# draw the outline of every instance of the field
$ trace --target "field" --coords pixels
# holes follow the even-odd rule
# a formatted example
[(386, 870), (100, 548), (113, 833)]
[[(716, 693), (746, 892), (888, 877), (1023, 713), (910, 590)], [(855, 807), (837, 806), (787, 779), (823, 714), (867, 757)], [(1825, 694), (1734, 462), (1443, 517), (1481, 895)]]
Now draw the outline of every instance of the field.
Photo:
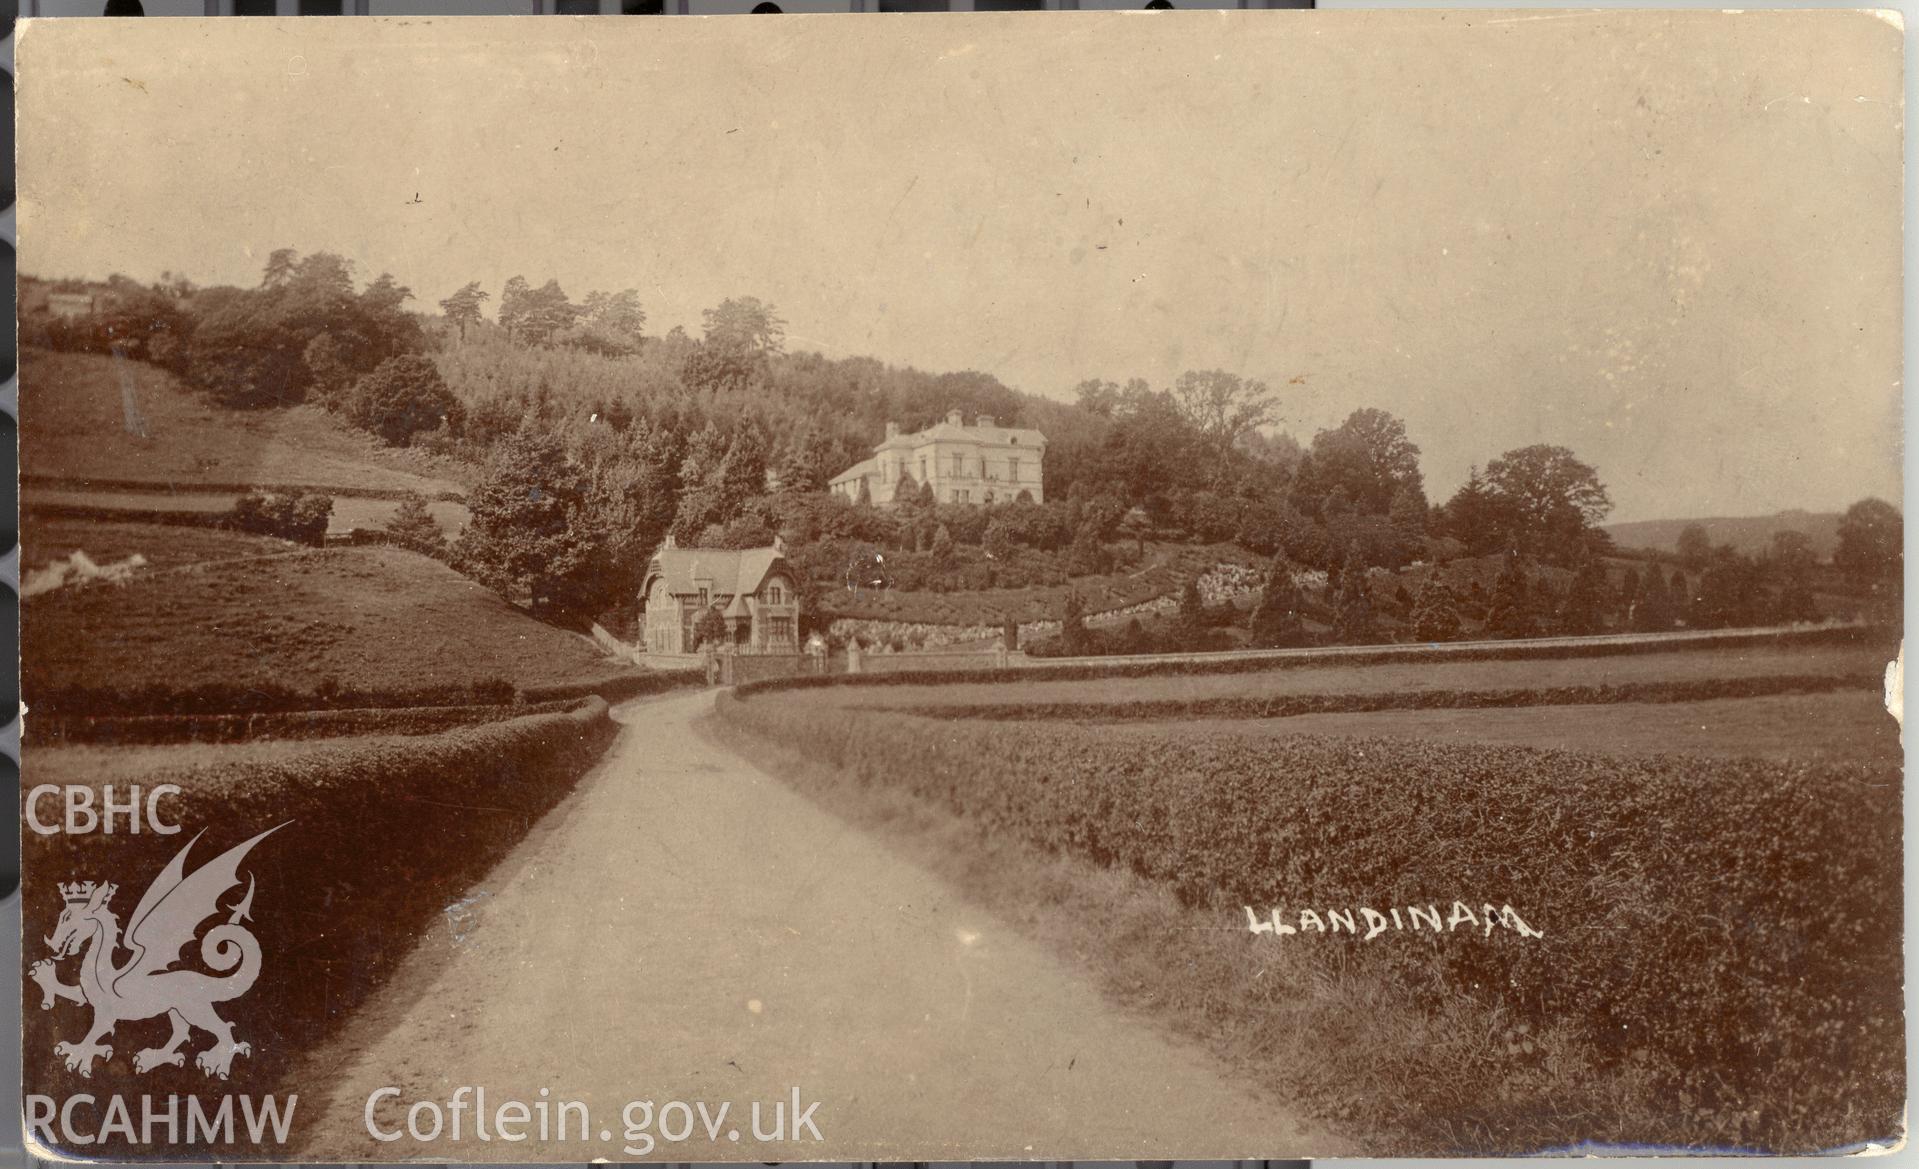
[(309, 692), (329, 682), (351, 690), (409, 690), (503, 680), (522, 687), (609, 675), (618, 669), (589, 639), (536, 621), (488, 590), (434, 561), (395, 547), (308, 550), (291, 556), (193, 566), (141, 574), (125, 586), (97, 585), (64, 588), (30, 598), (23, 608), (26, 701), (43, 688), (90, 687), (129, 690), (145, 686), (276, 686)]
[[(1212, 735), (1257, 743), (1291, 735), (1405, 738), (1437, 743), (1485, 742), (1553, 749), (1640, 755), (1671, 753), (1726, 758), (1853, 762), (1896, 766), (1902, 758), (1899, 724), (1886, 711), (1878, 690), (1856, 689), (1824, 694), (1798, 694), (1667, 703), (1631, 703), (1505, 708), (1481, 708), (1297, 715), (1283, 718), (1221, 721), (1209, 730)], [(1177, 730), (1178, 723), (1147, 721), (1099, 724), (1104, 733), (1119, 740)]]
[[(170, 374), (155, 366), (86, 353), (56, 353), (26, 348), (21, 354), (21, 470), (26, 479), (60, 479), (68, 486), (83, 486), (86, 480), (151, 482), (157, 486), (284, 484), (434, 493), (463, 491), (449, 468), (431, 464), (418, 452), (386, 449), (371, 437), (351, 431), (313, 405), (242, 412), (215, 408), (198, 400)], [(128, 417), (127, 398), (136, 403), (137, 419)]]
[(22, 517), (21, 556), (23, 569), (43, 568), (50, 562), (81, 551), (100, 564), (121, 561), (135, 554), (143, 556), (151, 568), (161, 569), (193, 564), (286, 554), (300, 550), (300, 546), (289, 541), (231, 531), (127, 522), (107, 522), (28, 514)]
[[(1899, 872), (1900, 742), (1874, 683), (1895, 647), (1888, 637), (1869, 644), (1719, 648), (1562, 660), (1300, 665), (1242, 673), (747, 690), (722, 698), (715, 731), (842, 815), (872, 828), (1092, 974), (1110, 997), (1193, 1035), (1276, 1098), (1303, 1103), (1371, 1149), (1523, 1153), (1586, 1141), (1721, 1150), (1813, 1151), (1895, 1135), (1904, 1094), (1898, 908), (1879, 893)], [(1116, 702), (1214, 702), (1275, 695), (1435, 694), (1601, 685), (1711, 686), (1780, 678), (1843, 679), (1834, 691), (1676, 702), (1141, 721), (1099, 720)], [(1437, 934), (1361, 936), (1306, 914), (1431, 905), (1451, 923)], [(1047, 705), (1040, 719), (926, 719), (1007, 703)], [(1299, 931), (1283, 939), (1247, 929), (1247, 906)]]
[(1897, 646), (1863, 645), (1760, 646), (1719, 652), (1684, 651), (1549, 660), (1405, 662), (1367, 665), (1326, 664), (1287, 669), (1287, 659), (1272, 659), (1273, 668), (1244, 673), (1155, 675), (1084, 680), (957, 683), (915, 688), (854, 687), (819, 692), (806, 699), (854, 706), (901, 707), (959, 707), (990, 704), (1109, 705), (1130, 702), (1187, 702), (1300, 694), (1333, 694), (1561, 687), (1790, 676), (1879, 677)]

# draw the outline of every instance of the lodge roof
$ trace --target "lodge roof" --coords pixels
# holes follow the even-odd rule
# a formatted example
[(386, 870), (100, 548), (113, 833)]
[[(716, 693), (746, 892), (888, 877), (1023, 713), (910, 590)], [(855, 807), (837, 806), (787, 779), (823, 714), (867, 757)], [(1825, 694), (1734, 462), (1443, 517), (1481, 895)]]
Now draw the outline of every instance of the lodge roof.
[(703, 585), (714, 599), (756, 594), (768, 576), (786, 564), (781, 550), (778, 546), (744, 550), (690, 549), (666, 547), (655, 552), (642, 587), (642, 596), (650, 593), (655, 579), (664, 577), (670, 595), (695, 595)]

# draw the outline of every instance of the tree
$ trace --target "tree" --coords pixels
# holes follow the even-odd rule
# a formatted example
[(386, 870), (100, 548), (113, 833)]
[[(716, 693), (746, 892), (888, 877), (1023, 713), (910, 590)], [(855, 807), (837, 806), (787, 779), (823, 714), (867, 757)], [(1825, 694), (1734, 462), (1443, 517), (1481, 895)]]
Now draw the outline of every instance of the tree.
[(1713, 552), (1713, 546), (1704, 527), (1698, 524), (1689, 524), (1682, 529), (1676, 541), (1677, 553), (1681, 564), (1695, 571), (1705, 567)]
[(934, 534), (930, 550), (931, 559), (935, 565), (944, 568), (952, 565), (954, 554), (954, 541), (946, 524), (940, 523)]
[(1581, 563), (1567, 592), (1559, 613), (1560, 633), (1581, 636), (1602, 633), (1605, 627), (1604, 614), (1609, 591), (1604, 566), (1597, 558), (1588, 557)]
[(1423, 558), (1429, 508), (1423, 491), (1414, 486), (1402, 486), (1394, 493), (1388, 509), (1388, 517), (1391, 528), (1400, 545), (1400, 564), (1406, 560)]
[(1509, 554), (1495, 583), (1487, 615), (1487, 632), (1495, 637), (1516, 638), (1532, 636), (1535, 631), (1532, 608), (1528, 595), (1527, 580), (1517, 556)]
[(1177, 621), (1188, 639), (1198, 636), (1205, 624), (1205, 605), (1196, 577), (1186, 580), (1179, 597)]
[(694, 623), (693, 630), (695, 649), (710, 645), (721, 645), (725, 643), (727, 631), (725, 619), (718, 606), (714, 605), (704, 609)]
[(580, 622), (619, 599), (606, 557), (607, 534), (596, 522), (588, 500), (588, 475), (568, 458), (557, 438), (524, 429), (499, 444), (489, 456), (478, 483), (468, 495), (469, 522), (452, 549), (452, 566), (512, 599), (527, 598), (535, 612)]
[(1637, 569), (1628, 567), (1623, 574), (1617, 601), (1617, 608), (1623, 620), (1629, 623), (1640, 595), (1641, 581)]
[(283, 286), (293, 278), (298, 260), (298, 251), (292, 248), (279, 248), (272, 251), (265, 267), (261, 284), (262, 289)]
[(1696, 599), (1691, 582), (1684, 572), (1675, 569), (1671, 576), (1669, 593), (1674, 621), (1685, 626), (1693, 624), (1695, 618), (1694, 609)]
[(1090, 637), (1084, 622), (1084, 603), (1076, 590), (1068, 590), (1063, 603), (1061, 629), (1061, 651), (1068, 656), (1083, 656), (1091, 651)]
[(491, 295), (483, 290), (478, 281), (472, 281), (438, 303), (446, 319), (458, 327), (461, 340), (465, 342), (468, 325), (478, 325), (483, 320), (482, 307)]
[(522, 299), (518, 325), (521, 336), (530, 344), (544, 344), (575, 323), (580, 310), (570, 302), (557, 280), (550, 279), (541, 287), (526, 294)]
[(1396, 496), (1405, 493), (1417, 500), (1422, 511), (1425, 505), (1419, 447), (1408, 439), (1403, 421), (1381, 409), (1365, 408), (1354, 411), (1337, 428), (1319, 431), (1295, 475), (1292, 490), (1293, 505), (1307, 515), (1326, 515), (1331, 509), (1327, 504), (1337, 495), (1360, 515), (1390, 514)]
[(1667, 578), (1663, 571), (1656, 565), (1649, 566), (1632, 612), (1632, 628), (1641, 632), (1662, 632), (1672, 630), (1675, 619), (1673, 597)]
[(1770, 602), (1761, 585), (1759, 569), (1752, 559), (1725, 545), (1715, 550), (1709, 563), (1699, 577), (1695, 602), (1689, 615), (1689, 624), (1705, 628), (1721, 628), (1759, 624), (1770, 616)]
[(638, 350), (642, 342), (646, 315), (640, 303), (638, 290), (628, 288), (612, 294), (599, 291), (589, 292), (580, 305), (581, 323), (591, 330), (629, 350)]
[(445, 384), (433, 362), (424, 356), (409, 354), (389, 359), (355, 385), (348, 403), (347, 418), (356, 425), (379, 436), (388, 446), (408, 446), (417, 434), (445, 427), (449, 432), (458, 432), (463, 416), (463, 407)]
[(1799, 531), (1781, 530), (1774, 533), (1770, 568), (1780, 578), (1780, 589), (1773, 616), (1780, 623), (1795, 623), (1816, 621), (1820, 617), (1811, 586), (1812, 573), (1818, 562), (1811, 536)]
[(498, 315), (499, 324), (505, 329), (509, 342), (518, 341), (525, 316), (528, 310), (528, 299), (531, 289), (525, 277), (517, 275), (506, 281), (500, 300)]
[(1903, 517), (1896, 507), (1878, 498), (1867, 498), (1849, 506), (1838, 527), (1838, 543), (1833, 560), (1834, 565), (1858, 586), (1870, 587), (1876, 591), (1882, 586), (1899, 581), (1903, 573)]
[(384, 529), (390, 541), (398, 546), (436, 558), (445, 556), (447, 543), (444, 532), (429, 511), (425, 497), (416, 492), (408, 492), (393, 517), (389, 520)]
[(1454, 640), (1461, 629), (1461, 619), (1453, 593), (1435, 574), (1428, 577), (1422, 588), (1412, 615), (1413, 632), (1416, 639), (1423, 642), (1444, 642)]
[(1334, 604), (1334, 635), (1342, 644), (1370, 644), (1376, 637), (1368, 569), (1355, 554), (1349, 553)]
[(1503, 546), (1556, 563), (1572, 563), (1590, 549), (1589, 534), (1611, 510), (1611, 499), (1593, 468), (1582, 462), (1566, 447), (1539, 444), (1510, 451), (1488, 464), (1481, 484), (1492, 505), (1491, 517)]
[(1191, 427), (1220, 450), (1230, 449), (1243, 435), (1271, 421), (1278, 405), (1273, 394), (1263, 381), (1243, 379), (1240, 375), (1217, 369), (1204, 371), (1186, 371), (1176, 380), (1173, 392), (1181, 413)]
[(742, 351), (755, 355), (774, 355), (784, 352), (785, 321), (779, 317), (772, 305), (751, 296), (725, 299), (719, 306), (702, 312), (704, 338), (707, 345), (721, 349)]
[(1261, 597), (1253, 612), (1250, 623), (1250, 644), (1255, 648), (1280, 648), (1297, 646), (1305, 644), (1305, 632), (1302, 614), (1303, 598), (1293, 579), (1292, 565), (1282, 555), (1276, 555), (1268, 571)]

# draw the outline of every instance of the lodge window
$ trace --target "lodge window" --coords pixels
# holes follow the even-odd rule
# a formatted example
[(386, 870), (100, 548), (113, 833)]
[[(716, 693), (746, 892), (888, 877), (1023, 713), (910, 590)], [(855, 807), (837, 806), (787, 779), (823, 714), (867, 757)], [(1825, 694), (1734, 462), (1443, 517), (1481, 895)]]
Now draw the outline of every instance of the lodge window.
[(710, 603), (709, 589), (705, 587), (698, 588), (698, 606), (703, 609), (707, 607)]
[(782, 587), (778, 584), (770, 584), (767, 589), (767, 599), (769, 604), (776, 605), (784, 604), (784, 596)]

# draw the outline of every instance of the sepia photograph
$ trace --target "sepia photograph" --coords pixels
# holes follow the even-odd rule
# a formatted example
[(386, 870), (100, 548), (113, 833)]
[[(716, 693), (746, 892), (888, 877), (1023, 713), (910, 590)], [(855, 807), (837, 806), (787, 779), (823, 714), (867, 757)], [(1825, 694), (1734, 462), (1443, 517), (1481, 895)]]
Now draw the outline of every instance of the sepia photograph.
[(1887, 1152), (1906, 1142), (1902, 809), (1902, 22), (1884, 11), (1405, 11), (23, 20), (17, 38), (22, 645), (22, 1118), (37, 1157), (154, 1162), (879, 1162)]

